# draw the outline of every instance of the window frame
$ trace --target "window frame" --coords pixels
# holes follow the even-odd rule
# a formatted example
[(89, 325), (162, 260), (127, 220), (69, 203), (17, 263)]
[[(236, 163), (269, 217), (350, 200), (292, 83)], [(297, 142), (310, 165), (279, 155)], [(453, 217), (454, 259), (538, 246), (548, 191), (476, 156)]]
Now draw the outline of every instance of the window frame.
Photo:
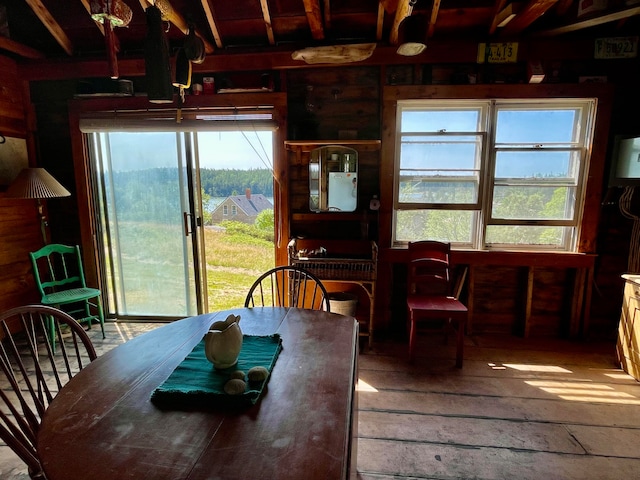
[[(393, 204), (391, 232), (391, 243), (393, 247), (406, 246), (407, 240), (397, 240), (398, 222), (398, 213), (405, 210), (470, 210), (474, 212), (471, 225), (470, 242), (452, 242), (453, 246), (481, 250), (532, 250), (572, 252), (577, 250), (584, 210), (592, 144), (595, 133), (595, 123), (597, 111), (597, 99), (592, 97), (568, 98), (514, 98), (495, 99), (398, 99), (395, 104), (395, 140), (393, 170)], [(450, 107), (459, 109), (474, 108), (486, 115), (478, 121), (478, 132), (452, 132), (451, 134), (481, 134), (486, 136), (480, 158), (477, 208), (468, 204), (434, 203), (404, 203), (399, 200), (400, 191), (401, 151), (404, 136), (430, 136), (435, 132), (423, 131), (403, 131), (402, 112), (414, 110), (420, 111), (439, 110)], [(504, 218), (495, 214), (493, 206), (495, 188), (519, 183), (526, 186), (539, 184), (566, 186), (568, 195), (573, 192), (573, 201), (565, 204), (565, 209), (572, 206), (572, 216), (560, 219)], [(528, 142), (521, 141), (516, 144), (499, 143), (496, 139), (499, 112), (507, 110), (513, 111), (554, 110), (576, 110), (577, 114), (574, 120), (572, 141), (555, 145), (551, 142), (543, 142), (542, 146)], [(574, 175), (556, 179), (532, 179), (528, 182), (523, 178), (502, 179), (496, 175), (496, 163), (499, 152), (568, 152), (568, 162), (578, 162), (577, 170)], [(551, 226), (566, 227), (562, 233), (560, 242), (552, 245), (542, 245), (510, 243), (488, 243), (487, 238), (489, 227), (502, 225), (511, 226)]]

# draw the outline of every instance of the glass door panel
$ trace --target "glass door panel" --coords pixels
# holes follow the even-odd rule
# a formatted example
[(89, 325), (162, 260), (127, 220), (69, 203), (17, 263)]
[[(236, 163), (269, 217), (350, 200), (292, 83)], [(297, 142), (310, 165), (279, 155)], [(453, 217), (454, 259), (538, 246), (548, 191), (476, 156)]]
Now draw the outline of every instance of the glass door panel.
[(194, 170), (188, 163), (190, 156), (186, 150), (193, 148), (190, 136), (173, 132), (111, 132), (94, 134), (92, 145), (98, 183), (101, 216), (103, 253), (107, 265), (109, 313), (121, 316), (156, 316), (179, 317), (198, 314), (197, 271), (194, 260), (193, 232), (197, 230), (198, 217), (189, 187), (193, 188)]

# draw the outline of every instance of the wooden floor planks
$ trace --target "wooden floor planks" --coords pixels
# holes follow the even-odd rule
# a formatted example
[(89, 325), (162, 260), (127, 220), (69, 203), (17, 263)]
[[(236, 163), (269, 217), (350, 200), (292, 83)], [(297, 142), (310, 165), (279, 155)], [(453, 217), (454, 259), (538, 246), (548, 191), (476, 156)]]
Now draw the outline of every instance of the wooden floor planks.
[(374, 349), (360, 355), (358, 473), (360, 480), (437, 479), (445, 480), (460, 479), (496, 480), (500, 479), (565, 480), (640, 478), (640, 384), (616, 367), (613, 343), (572, 342), (555, 339), (524, 339), (513, 337), (466, 337), (464, 369), (454, 369), (454, 349), (435, 339), (422, 339), (422, 355), (412, 366), (407, 363), (406, 345), (401, 342), (377, 343)]
[[(572, 342), (555, 339), (525, 339), (517, 337), (468, 336), (465, 340), (465, 360), (463, 369), (455, 369), (453, 341), (447, 346), (438, 338), (420, 338), (421, 353), (413, 366), (407, 363), (407, 341), (376, 342), (373, 349), (364, 349), (359, 358), (358, 404), (359, 408), (357, 459), (359, 480), (630, 480), (640, 479), (640, 384), (616, 367), (613, 343)], [(107, 340), (102, 339), (98, 328), (90, 331), (97, 348), (101, 353), (153, 326), (143, 324), (107, 323)], [(7, 480), (28, 480), (23, 464), (3, 445), (0, 449), (0, 478)]]

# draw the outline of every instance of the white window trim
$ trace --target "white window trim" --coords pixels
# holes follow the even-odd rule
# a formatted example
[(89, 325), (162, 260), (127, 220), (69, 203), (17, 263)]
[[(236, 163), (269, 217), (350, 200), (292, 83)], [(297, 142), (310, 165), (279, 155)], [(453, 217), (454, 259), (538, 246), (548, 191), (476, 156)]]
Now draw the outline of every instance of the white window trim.
[[(392, 241), (394, 247), (406, 245), (406, 241), (396, 241), (397, 215), (399, 211), (420, 209), (431, 210), (441, 209), (448, 210), (477, 210), (472, 228), (470, 244), (456, 243), (457, 246), (481, 250), (500, 249), (556, 251), (575, 251), (580, 232), (585, 200), (585, 194), (593, 137), (597, 102), (595, 98), (557, 99), (519, 99), (468, 100), (398, 100), (396, 104), (396, 120), (393, 191)], [(558, 151), (579, 152), (579, 170), (576, 175), (576, 182), (571, 182), (567, 179), (541, 180), (541, 183), (555, 184), (575, 188), (575, 199), (572, 218), (568, 219), (540, 220), (535, 219), (520, 220), (493, 218), (491, 211), (494, 185), (510, 181), (508, 179), (496, 182), (494, 177), (496, 154), (500, 150), (521, 151), (531, 150), (530, 145), (525, 147), (505, 144), (495, 144), (495, 129), (498, 111), (502, 108), (532, 110), (537, 106), (542, 109), (555, 108), (578, 108), (582, 110), (581, 121), (577, 124), (579, 139), (570, 145), (556, 146), (547, 143), (544, 151)], [(403, 111), (427, 109), (476, 108), (483, 105), (487, 106), (481, 108), (481, 119), (485, 118), (484, 131), (472, 132), (476, 134), (481, 133), (487, 136), (487, 140), (483, 145), (477, 208), (468, 204), (399, 203), (400, 165), (400, 154), (403, 137), (414, 135), (429, 135), (434, 132), (402, 132), (401, 120)], [(573, 229), (573, 233), (565, 236), (562, 242), (555, 247), (546, 246), (504, 244), (487, 244), (486, 237), (487, 227), (493, 225), (556, 226), (569, 227)]]

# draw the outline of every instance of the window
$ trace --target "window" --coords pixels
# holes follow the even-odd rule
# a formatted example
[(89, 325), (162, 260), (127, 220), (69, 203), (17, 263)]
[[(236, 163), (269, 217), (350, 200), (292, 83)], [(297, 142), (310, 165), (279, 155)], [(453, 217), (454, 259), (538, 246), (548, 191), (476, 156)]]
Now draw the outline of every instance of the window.
[(223, 205), (223, 215), (226, 216), (228, 215), (228, 205)]
[(534, 101), (522, 100), (450, 101), (414, 100), (398, 102), (398, 121), (394, 192), (394, 245), (401, 245), (407, 242), (426, 238), (450, 242), (461, 247), (481, 249), (490, 248), (520, 248), (570, 251), (574, 249), (582, 210), (583, 188), (587, 169), (595, 106), (594, 100), (538, 100)]
[(232, 216), (236, 216), (237, 214), (237, 206), (233, 205), (232, 208)]

